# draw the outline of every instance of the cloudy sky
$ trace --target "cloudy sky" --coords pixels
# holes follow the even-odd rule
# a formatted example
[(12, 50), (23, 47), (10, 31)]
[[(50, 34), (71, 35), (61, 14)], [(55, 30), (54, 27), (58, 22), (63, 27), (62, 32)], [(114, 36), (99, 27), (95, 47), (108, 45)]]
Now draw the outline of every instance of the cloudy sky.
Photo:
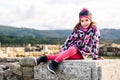
[(98, 23), (97, 24), (100, 29), (107, 28), (111, 28), (120, 29), (120, 7), (119, 0), (0, 0), (0, 25), (8, 25), (16, 27), (24, 27), (29, 28), (42, 30), (45, 29), (51, 30), (58, 29), (73, 29), (73, 28), (78, 21), (79, 18), (78, 15), (82, 8), (88, 8), (93, 14), (93, 20)]

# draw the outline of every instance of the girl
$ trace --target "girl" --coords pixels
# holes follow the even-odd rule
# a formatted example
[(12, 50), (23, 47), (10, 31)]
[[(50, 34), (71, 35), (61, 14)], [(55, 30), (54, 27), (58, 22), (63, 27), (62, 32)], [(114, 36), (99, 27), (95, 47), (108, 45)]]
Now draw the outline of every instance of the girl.
[(59, 63), (60, 63), (64, 60), (68, 59), (73, 60), (79, 59), (83, 59), (87, 58), (88, 55), (92, 55), (93, 59), (93, 60), (104, 59), (99, 57), (98, 56), (98, 48), (100, 33), (94, 22), (92, 20), (92, 14), (85, 8), (83, 8), (81, 12), (80, 10), (79, 17), (79, 23), (77, 24), (76, 25), (73, 30), (71, 34), (68, 36), (66, 40), (62, 46), (62, 48), (60, 50), (59, 54), (44, 56), (38, 57), (35, 61), (37, 65), (41, 63), (42, 62), (47, 62), (48, 60), (52, 60), (47, 67), (50, 72), (54, 74), (55, 74), (56, 67), (57, 67)]

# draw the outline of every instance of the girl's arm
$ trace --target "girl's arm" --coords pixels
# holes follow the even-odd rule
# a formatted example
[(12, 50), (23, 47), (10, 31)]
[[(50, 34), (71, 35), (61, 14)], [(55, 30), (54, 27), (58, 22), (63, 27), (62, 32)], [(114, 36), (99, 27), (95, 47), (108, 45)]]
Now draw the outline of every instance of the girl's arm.
[(99, 46), (98, 48), (99, 44), (100, 32), (97, 28), (96, 26), (93, 31), (94, 31), (92, 39), (92, 44), (91, 53), (94, 60), (97, 60), (98, 58), (98, 54)]
[(65, 51), (67, 48), (68, 50), (68, 48), (71, 44), (73, 42), (72, 38), (74, 34), (74, 32), (70, 33), (72, 34), (69, 34), (66, 40), (62, 46), (60, 50), (60, 52)]

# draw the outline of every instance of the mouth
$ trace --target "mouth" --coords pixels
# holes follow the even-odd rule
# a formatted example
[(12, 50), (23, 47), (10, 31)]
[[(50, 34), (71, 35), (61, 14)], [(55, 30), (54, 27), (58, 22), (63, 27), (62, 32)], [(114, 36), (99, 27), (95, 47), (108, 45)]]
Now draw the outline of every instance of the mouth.
[(84, 27), (88, 27), (88, 25), (84, 25), (83, 27), (86, 28)]

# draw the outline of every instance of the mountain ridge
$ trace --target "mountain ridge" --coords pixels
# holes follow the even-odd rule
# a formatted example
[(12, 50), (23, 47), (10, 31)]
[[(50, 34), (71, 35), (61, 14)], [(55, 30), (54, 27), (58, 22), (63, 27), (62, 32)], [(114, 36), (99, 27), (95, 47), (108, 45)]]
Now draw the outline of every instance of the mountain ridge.
[[(43, 38), (47, 37), (48, 38), (55, 38), (64, 37), (68, 36), (71, 32), (73, 30), (39, 30), (27, 28), (18, 28), (10, 26), (6, 26), (0, 25), (0, 35), (13, 36), (21, 36), (19, 37), (27, 36), (38, 37)], [(111, 40), (120, 39), (120, 34), (119, 36), (120, 32), (120, 29), (110, 29), (104, 28), (106, 29), (100, 29), (101, 37), (103, 39), (107, 40), (107, 39)]]

